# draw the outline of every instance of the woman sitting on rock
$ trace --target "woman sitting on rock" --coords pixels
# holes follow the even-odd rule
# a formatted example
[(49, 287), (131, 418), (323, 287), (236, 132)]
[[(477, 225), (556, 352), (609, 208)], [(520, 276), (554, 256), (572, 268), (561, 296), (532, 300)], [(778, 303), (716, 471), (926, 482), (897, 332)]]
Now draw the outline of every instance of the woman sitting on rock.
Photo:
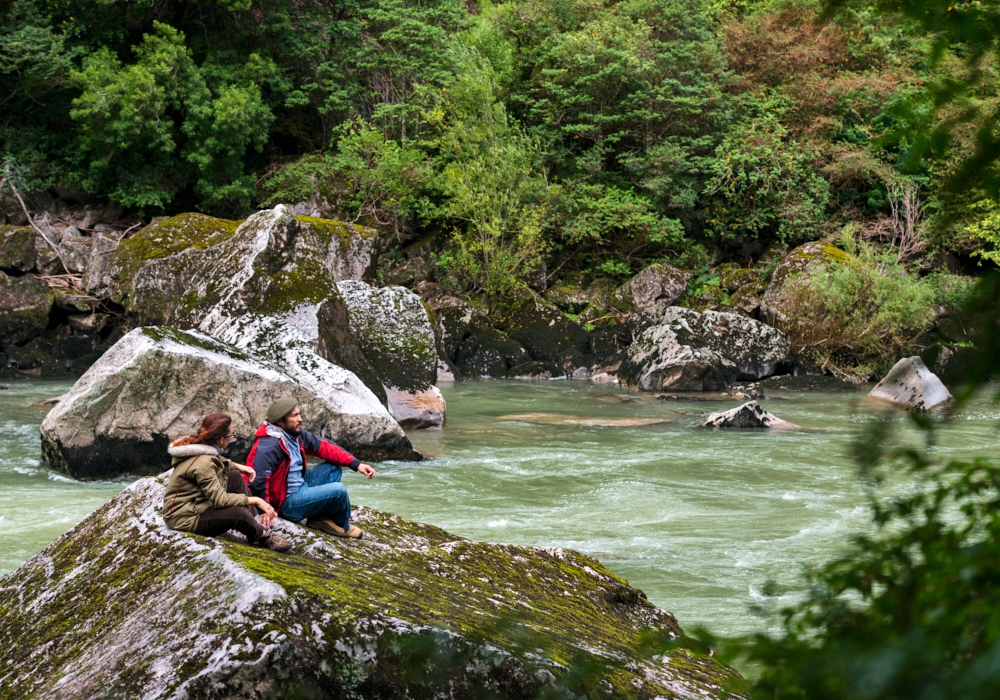
[[(171, 443), (168, 448), (173, 468), (164, 497), (163, 512), (164, 521), (170, 528), (208, 536), (217, 536), (229, 530), (236, 530), (244, 535), (249, 543), (281, 552), (291, 549), (291, 542), (269, 531), (276, 516), (274, 509), (263, 499), (249, 495), (242, 473), (247, 474), (251, 480), (256, 476), (253, 469), (225, 458), (221, 454), (233, 439), (230, 415), (215, 413), (205, 417), (197, 434), (180, 438)], [(260, 522), (255, 518), (259, 508), (261, 512)]]

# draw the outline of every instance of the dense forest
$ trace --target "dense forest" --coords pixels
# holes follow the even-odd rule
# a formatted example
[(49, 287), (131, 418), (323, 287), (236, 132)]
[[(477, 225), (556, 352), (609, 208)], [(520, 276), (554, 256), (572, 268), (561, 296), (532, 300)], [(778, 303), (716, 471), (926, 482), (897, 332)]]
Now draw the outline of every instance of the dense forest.
[[(416, 275), (493, 300), (553, 285), (583, 289), (601, 277), (620, 283), (652, 262), (666, 262), (694, 272), (685, 304), (726, 309), (733, 289), (725, 274), (733, 266), (755, 270), (765, 283), (784, 250), (824, 238), (850, 254), (850, 264), (836, 271), (818, 271), (789, 293), (790, 310), (799, 320), (798, 347), (840, 347), (839, 366), (862, 377), (925, 334), (940, 311), (960, 303), (970, 286), (956, 272), (973, 275), (999, 257), (1000, 217), (986, 185), (956, 186), (970, 157), (983, 149), (976, 123), (997, 104), (995, 67), (990, 60), (969, 61), (980, 39), (956, 26), (931, 34), (927, 18), (853, 2), (706, 0), (525, 0), (495, 4), (453, 0), (154, 0), (112, 1), (22, 0), (3, 4), (7, 30), (0, 38), (0, 146), (8, 182), (28, 192), (49, 190), (67, 198), (106, 197), (141, 217), (195, 210), (234, 219), (279, 202), (318, 201), (326, 215), (378, 227), (387, 234), (389, 266), (419, 258)], [(928, 5), (940, 18), (952, 11)]]

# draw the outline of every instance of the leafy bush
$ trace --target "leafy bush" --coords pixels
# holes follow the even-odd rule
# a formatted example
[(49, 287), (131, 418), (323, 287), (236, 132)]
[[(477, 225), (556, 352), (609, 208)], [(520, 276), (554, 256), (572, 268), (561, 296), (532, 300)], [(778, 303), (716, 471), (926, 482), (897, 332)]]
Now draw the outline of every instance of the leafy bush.
[(846, 262), (811, 266), (809, 270), (788, 280), (785, 285), (783, 312), (788, 319), (781, 324), (791, 337), (793, 350), (802, 353), (821, 366), (849, 379), (860, 381), (882, 374), (903, 355), (911, 351), (916, 340), (929, 329), (935, 317), (933, 306), (938, 301), (939, 289), (935, 279), (918, 277), (896, 263), (892, 253), (880, 253), (862, 241), (851, 246), (854, 254)]

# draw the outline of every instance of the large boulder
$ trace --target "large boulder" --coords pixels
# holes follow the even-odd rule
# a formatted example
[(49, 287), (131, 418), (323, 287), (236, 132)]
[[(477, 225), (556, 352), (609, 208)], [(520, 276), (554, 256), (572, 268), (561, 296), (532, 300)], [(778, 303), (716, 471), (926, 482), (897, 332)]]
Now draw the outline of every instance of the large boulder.
[(937, 376), (929, 370), (920, 357), (915, 356), (899, 360), (883, 379), (872, 389), (866, 398), (877, 401), (888, 403), (907, 410), (921, 411), (943, 406), (951, 402), (953, 398), (949, 391)]
[(685, 291), (693, 273), (663, 263), (657, 263), (646, 268), (615, 291), (613, 297), (626, 311), (641, 313), (654, 318), (659, 318)]
[(445, 408), (443, 397), (436, 388), (438, 354), (433, 330), (428, 312), (419, 296), (402, 287), (375, 288), (361, 281), (345, 280), (337, 284), (347, 310), (351, 332), (377, 378), (385, 388), (390, 413), (406, 428), (440, 427), (443, 423)]
[(22, 343), (41, 334), (46, 328), (49, 322), (49, 315), (54, 303), (55, 295), (49, 287), (31, 275), (12, 277), (0, 271), (0, 348)]
[(31, 227), (5, 226), (0, 226), (0, 270), (7, 271), (28, 272), (34, 268), (36, 254), (34, 245), (35, 235)]
[(757, 401), (750, 401), (742, 405), (727, 411), (711, 413), (703, 423), (701, 427), (722, 428), (750, 428), (755, 429), (759, 428), (776, 429), (797, 429), (801, 427), (777, 417), (761, 408)]
[(763, 298), (763, 307), (764, 315), (775, 320), (782, 319), (784, 314), (782, 300), (785, 285), (792, 276), (805, 272), (814, 266), (833, 263), (842, 264), (850, 260), (850, 254), (829, 243), (821, 241), (814, 241), (799, 246), (788, 253), (774, 270)]
[(767, 325), (739, 315), (710, 311), (700, 313), (679, 307), (671, 307), (664, 312), (662, 322), (645, 330), (629, 348), (618, 372), (618, 377), (627, 384), (644, 390), (663, 391), (718, 391), (728, 388), (737, 380), (756, 380), (771, 375), (780, 363), (787, 359), (790, 345), (787, 335)]
[[(165, 451), (169, 440), (194, 431), (204, 415), (214, 412), (230, 413), (238, 440), (231, 450), (235, 458), (244, 458), (252, 436), (264, 417), (268, 404), (280, 395), (293, 395), (299, 399), (308, 429), (337, 442), (363, 459), (418, 458), (402, 430), (375, 397), (354, 374), (325, 361), (292, 341), (292, 335), (280, 336), (268, 359), (260, 355), (260, 349), (233, 347), (199, 332), (162, 327), (135, 329), (120, 340), (81, 377), (57, 407), (47, 415), (41, 426), (43, 458), (49, 465), (79, 479), (104, 478), (125, 472), (150, 473), (169, 467)], [(244, 328), (237, 335), (243, 339), (253, 335)]]
[(775, 328), (742, 315), (713, 311), (698, 313), (682, 307), (672, 307), (663, 313), (662, 322), (684, 327), (702, 340), (711, 348), (732, 361), (740, 372), (739, 379), (751, 381), (773, 375), (779, 365), (789, 360), (790, 340), (787, 334)]
[(506, 378), (510, 369), (531, 360), (524, 347), (493, 326), (483, 310), (471, 306), (454, 297), (444, 296), (431, 301), (438, 324), (438, 344), (440, 358), (462, 378)]
[(571, 373), (579, 367), (591, 364), (590, 359), (586, 354), (588, 350), (588, 335), (580, 325), (569, 320), (557, 307), (532, 298), (521, 300), (501, 313), (496, 320), (497, 328), (526, 349), (532, 360), (554, 364), (564, 372)]
[[(356, 509), (354, 519), (367, 532), (364, 541), (344, 541), (279, 520), (276, 530), (293, 541), (295, 550), (284, 555), (225, 538), (212, 539), (166, 529), (160, 513), (164, 490), (162, 478), (140, 479), (10, 575), (0, 578), (0, 696), (88, 700), (95, 697), (146, 698), (379, 698), (576, 697), (595, 688), (619, 698), (729, 698), (721, 686), (738, 675), (709, 656), (688, 651), (676, 619), (595, 560), (569, 550), (471, 542), (434, 527), (365, 508)], [(650, 639), (679, 642), (666, 654), (641, 654)]]

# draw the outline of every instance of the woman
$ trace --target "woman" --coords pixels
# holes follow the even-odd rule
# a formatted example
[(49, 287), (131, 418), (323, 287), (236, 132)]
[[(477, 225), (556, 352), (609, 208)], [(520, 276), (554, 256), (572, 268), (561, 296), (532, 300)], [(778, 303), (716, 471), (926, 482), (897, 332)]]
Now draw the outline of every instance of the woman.
[[(274, 509), (261, 498), (249, 496), (243, 474), (256, 477), (253, 469), (220, 456), (233, 439), (231, 416), (216, 412), (205, 417), (197, 434), (177, 439), (167, 447), (174, 467), (166, 489), (163, 508), (164, 521), (170, 528), (214, 537), (232, 529), (242, 533), (249, 543), (281, 552), (291, 549), (291, 542), (269, 531), (276, 517)], [(261, 523), (255, 518), (258, 508), (261, 512)]]

